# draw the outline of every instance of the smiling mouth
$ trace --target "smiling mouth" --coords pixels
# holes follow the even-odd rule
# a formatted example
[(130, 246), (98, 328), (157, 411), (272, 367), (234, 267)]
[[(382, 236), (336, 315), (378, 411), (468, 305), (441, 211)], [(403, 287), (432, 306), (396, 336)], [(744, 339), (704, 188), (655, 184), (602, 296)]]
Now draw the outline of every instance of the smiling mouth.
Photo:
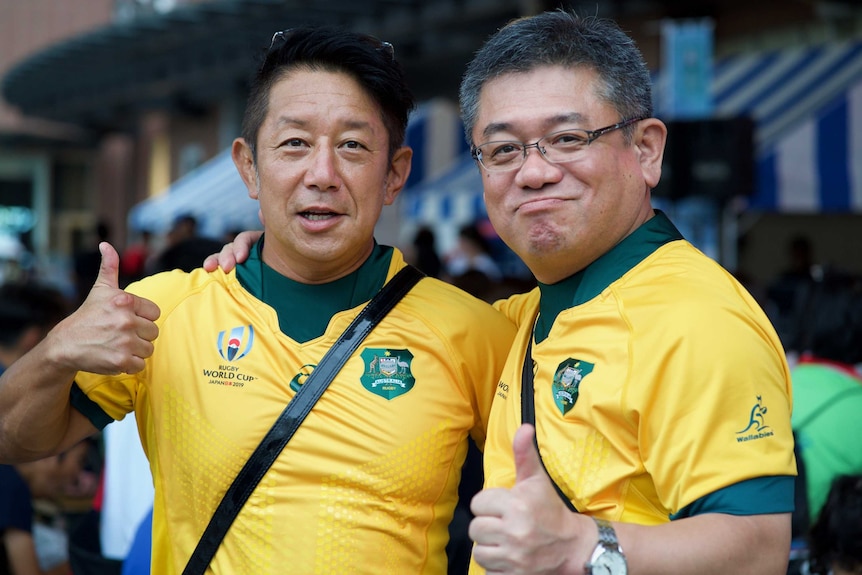
[(542, 197), (540, 198), (534, 198), (522, 203), (516, 207), (516, 211), (523, 209), (542, 209), (554, 204), (561, 203), (565, 200), (555, 197)]
[(299, 213), (300, 216), (311, 221), (320, 221), (332, 218), (338, 215), (333, 212), (313, 212), (305, 211)]

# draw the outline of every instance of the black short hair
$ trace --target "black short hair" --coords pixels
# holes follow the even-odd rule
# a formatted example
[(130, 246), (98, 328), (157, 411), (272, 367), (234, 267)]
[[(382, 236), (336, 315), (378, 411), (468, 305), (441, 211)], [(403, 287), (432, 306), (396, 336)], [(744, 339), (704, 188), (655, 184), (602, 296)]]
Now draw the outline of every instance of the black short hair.
[(0, 286), (0, 346), (13, 346), (28, 328), (35, 326), (47, 331), (63, 318), (68, 312), (67, 301), (59, 290), (31, 282), (9, 283)]
[(810, 538), (812, 573), (828, 573), (834, 563), (851, 572), (862, 566), (862, 475), (843, 475), (835, 478), (832, 483), (825, 503), (816, 522), (811, 531)]
[(335, 27), (318, 26), (293, 29), (276, 34), (252, 82), (242, 126), (242, 134), (256, 161), (256, 147), (258, 133), (268, 111), (269, 97), (273, 86), (286, 74), (299, 68), (347, 73), (358, 82), (381, 109), (383, 122), (388, 132), (390, 158), (403, 144), (409, 115), (415, 106), (414, 98), (407, 85), (404, 71), (395, 58), (392, 46), (373, 37)]

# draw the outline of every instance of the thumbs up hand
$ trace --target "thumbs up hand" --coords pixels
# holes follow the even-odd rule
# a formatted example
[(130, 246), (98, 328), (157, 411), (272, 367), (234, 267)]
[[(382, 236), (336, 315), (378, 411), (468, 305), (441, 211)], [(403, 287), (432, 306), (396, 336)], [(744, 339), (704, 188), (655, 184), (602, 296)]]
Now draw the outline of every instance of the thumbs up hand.
[(475, 516), (468, 532), (474, 543), (473, 559), (489, 572), (512, 575), (584, 573), (583, 566), (596, 540), (595, 533), (590, 537), (590, 530), (597, 531), (588, 518), (571, 512), (560, 499), (543, 467), (533, 441), (535, 431), (532, 425), (524, 424), (517, 431), (513, 440), (513, 448), (516, 473), (515, 483), (512, 488), (494, 488), (481, 491), (472, 500), (471, 509)]
[(109, 375), (121, 373), (137, 373), (144, 368), (144, 360), (152, 354), (154, 341), (159, 333), (154, 321), (161, 315), (158, 306), (153, 302), (126, 292), (120, 289), (118, 280), (119, 256), (115, 248), (105, 241), (99, 247), (102, 257), (98, 276), (87, 298), (81, 307), (57, 325), (47, 337), (55, 351), (54, 357), (59, 364), (71, 371), (84, 371)]

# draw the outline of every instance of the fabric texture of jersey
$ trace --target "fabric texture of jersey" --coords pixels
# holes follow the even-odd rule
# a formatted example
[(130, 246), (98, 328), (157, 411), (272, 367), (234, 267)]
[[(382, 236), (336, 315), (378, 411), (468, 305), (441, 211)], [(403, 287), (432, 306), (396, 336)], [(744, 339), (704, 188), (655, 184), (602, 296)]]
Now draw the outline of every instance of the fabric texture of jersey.
[(862, 474), (862, 377), (859, 373), (832, 362), (812, 360), (802, 361), (791, 370), (795, 406), (792, 421), (805, 465), (808, 505), (811, 523), (815, 521), (825, 501), (833, 480), (840, 475)]
[[(373, 331), (345, 365), (242, 509), (212, 562), (213, 572), (225, 574), (306, 573), (445, 573), (447, 528), (452, 515), (469, 432), (481, 446), (496, 384), (516, 328), (492, 307), (441, 281), (425, 278), (414, 287)], [(276, 312), (242, 287), (234, 274), (195, 272), (188, 274), (176, 271), (149, 277), (128, 289), (159, 304), (161, 313), (154, 353), (140, 374), (111, 377), (80, 374), (75, 381), (88, 398), (116, 420), (134, 409), (155, 482), (153, 573), (180, 573), (228, 485), (306, 377), (363, 306), (335, 314), (322, 336), (298, 344), (280, 330)], [(387, 280), (406, 264), (395, 249), (388, 269)], [(86, 413), (95, 423), (99, 414)]]
[[(521, 422), (521, 379), (525, 350), (540, 306), (545, 317), (538, 320), (532, 354), (535, 368), (534, 388), (538, 443), (547, 471), (578, 510), (609, 520), (658, 525), (707, 495), (758, 478), (780, 477), (785, 488), (775, 502), (745, 502), (751, 490), (735, 490), (728, 511), (740, 514), (792, 509), (792, 478), (795, 474), (790, 423), (791, 393), (788, 370), (781, 344), (761, 309), (732, 276), (682, 238), (667, 218), (660, 212), (617, 246), (572, 279), (499, 302), (497, 306), (520, 324), (519, 333), (496, 394), (485, 451), (485, 487), (512, 487), (515, 477), (511, 438)], [(569, 302), (554, 309), (545, 300), (560, 300), (562, 291)]]

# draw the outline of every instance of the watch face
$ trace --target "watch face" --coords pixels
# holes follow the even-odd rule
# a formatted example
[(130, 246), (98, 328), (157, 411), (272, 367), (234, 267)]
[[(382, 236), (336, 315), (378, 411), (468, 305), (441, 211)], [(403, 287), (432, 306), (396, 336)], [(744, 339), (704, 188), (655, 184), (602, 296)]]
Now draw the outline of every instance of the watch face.
[(592, 575), (627, 575), (627, 565), (624, 557), (615, 550), (606, 547), (602, 553), (594, 560), (592, 567)]

